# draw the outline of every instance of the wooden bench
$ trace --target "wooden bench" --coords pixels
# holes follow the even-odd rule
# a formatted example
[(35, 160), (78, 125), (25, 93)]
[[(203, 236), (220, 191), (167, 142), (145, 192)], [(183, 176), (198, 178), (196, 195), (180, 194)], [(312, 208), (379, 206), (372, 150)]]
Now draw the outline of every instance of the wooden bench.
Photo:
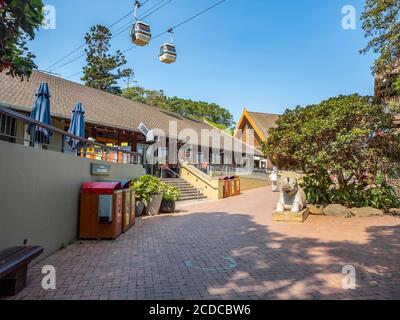
[(0, 252), (0, 296), (13, 296), (26, 287), (27, 279), (27, 272), (29, 263), (43, 252), (43, 248), (36, 246), (30, 247), (26, 246), (24, 247), (13, 247)]

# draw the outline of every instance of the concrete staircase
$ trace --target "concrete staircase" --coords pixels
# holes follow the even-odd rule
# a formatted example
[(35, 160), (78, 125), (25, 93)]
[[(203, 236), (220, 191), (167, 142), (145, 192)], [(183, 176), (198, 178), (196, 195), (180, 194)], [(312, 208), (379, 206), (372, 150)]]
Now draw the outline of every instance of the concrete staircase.
[(174, 186), (180, 190), (181, 192), (182, 197), (179, 201), (201, 200), (203, 200), (207, 198), (201, 191), (197, 189), (185, 180), (177, 178), (162, 178), (161, 181), (170, 185)]

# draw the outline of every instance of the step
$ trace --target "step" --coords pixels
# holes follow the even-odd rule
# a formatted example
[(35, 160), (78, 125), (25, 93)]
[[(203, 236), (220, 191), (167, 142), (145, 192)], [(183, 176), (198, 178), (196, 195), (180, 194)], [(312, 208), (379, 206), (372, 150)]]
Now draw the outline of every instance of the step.
[(182, 179), (176, 178), (163, 178), (165, 179), (161, 179), (161, 182), (168, 184), (167, 185), (176, 187), (176, 188), (180, 189), (181, 193), (181, 198), (179, 201), (197, 200), (197, 199), (201, 200), (206, 199), (208, 198), (200, 191), (188, 182)]
[(199, 197), (183, 197), (179, 200), (178, 201), (178, 202), (181, 201), (198, 200), (203, 200), (208, 198), (205, 196), (201, 196)]
[(197, 197), (197, 195), (203, 196), (201, 195), (204, 195), (200, 192), (199, 194), (197, 191), (192, 191), (194, 192), (181, 192), (181, 196), (183, 197), (190, 196)]

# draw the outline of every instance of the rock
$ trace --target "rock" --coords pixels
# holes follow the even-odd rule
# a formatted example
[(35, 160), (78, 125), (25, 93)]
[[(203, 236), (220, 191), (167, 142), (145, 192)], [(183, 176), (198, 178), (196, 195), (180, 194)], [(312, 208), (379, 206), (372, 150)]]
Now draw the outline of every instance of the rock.
[(392, 208), (389, 210), (389, 214), (395, 216), (400, 216), (400, 209), (398, 208)]
[(323, 212), (324, 208), (323, 206), (313, 205), (309, 205), (310, 214), (315, 215), (321, 215), (325, 214)]
[(346, 218), (351, 218), (352, 216), (350, 210), (343, 206), (339, 204), (332, 204), (324, 208), (323, 212), (325, 216), (339, 217)]
[(363, 218), (368, 217), (379, 216), (383, 216), (384, 214), (384, 212), (380, 210), (369, 207), (365, 207), (367, 208), (353, 208), (350, 210), (352, 214), (356, 217)]

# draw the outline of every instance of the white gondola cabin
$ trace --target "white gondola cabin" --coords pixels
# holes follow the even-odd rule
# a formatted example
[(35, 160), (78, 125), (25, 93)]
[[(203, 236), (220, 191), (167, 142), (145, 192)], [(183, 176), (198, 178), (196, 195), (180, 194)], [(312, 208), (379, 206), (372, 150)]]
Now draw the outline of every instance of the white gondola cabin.
[(131, 37), (133, 43), (139, 46), (144, 46), (148, 45), (151, 39), (151, 30), (150, 25), (140, 21), (137, 21), (133, 27), (132, 26)]
[(164, 43), (160, 48), (159, 60), (164, 63), (169, 64), (174, 63), (176, 60), (177, 56), (176, 47), (171, 43)]

